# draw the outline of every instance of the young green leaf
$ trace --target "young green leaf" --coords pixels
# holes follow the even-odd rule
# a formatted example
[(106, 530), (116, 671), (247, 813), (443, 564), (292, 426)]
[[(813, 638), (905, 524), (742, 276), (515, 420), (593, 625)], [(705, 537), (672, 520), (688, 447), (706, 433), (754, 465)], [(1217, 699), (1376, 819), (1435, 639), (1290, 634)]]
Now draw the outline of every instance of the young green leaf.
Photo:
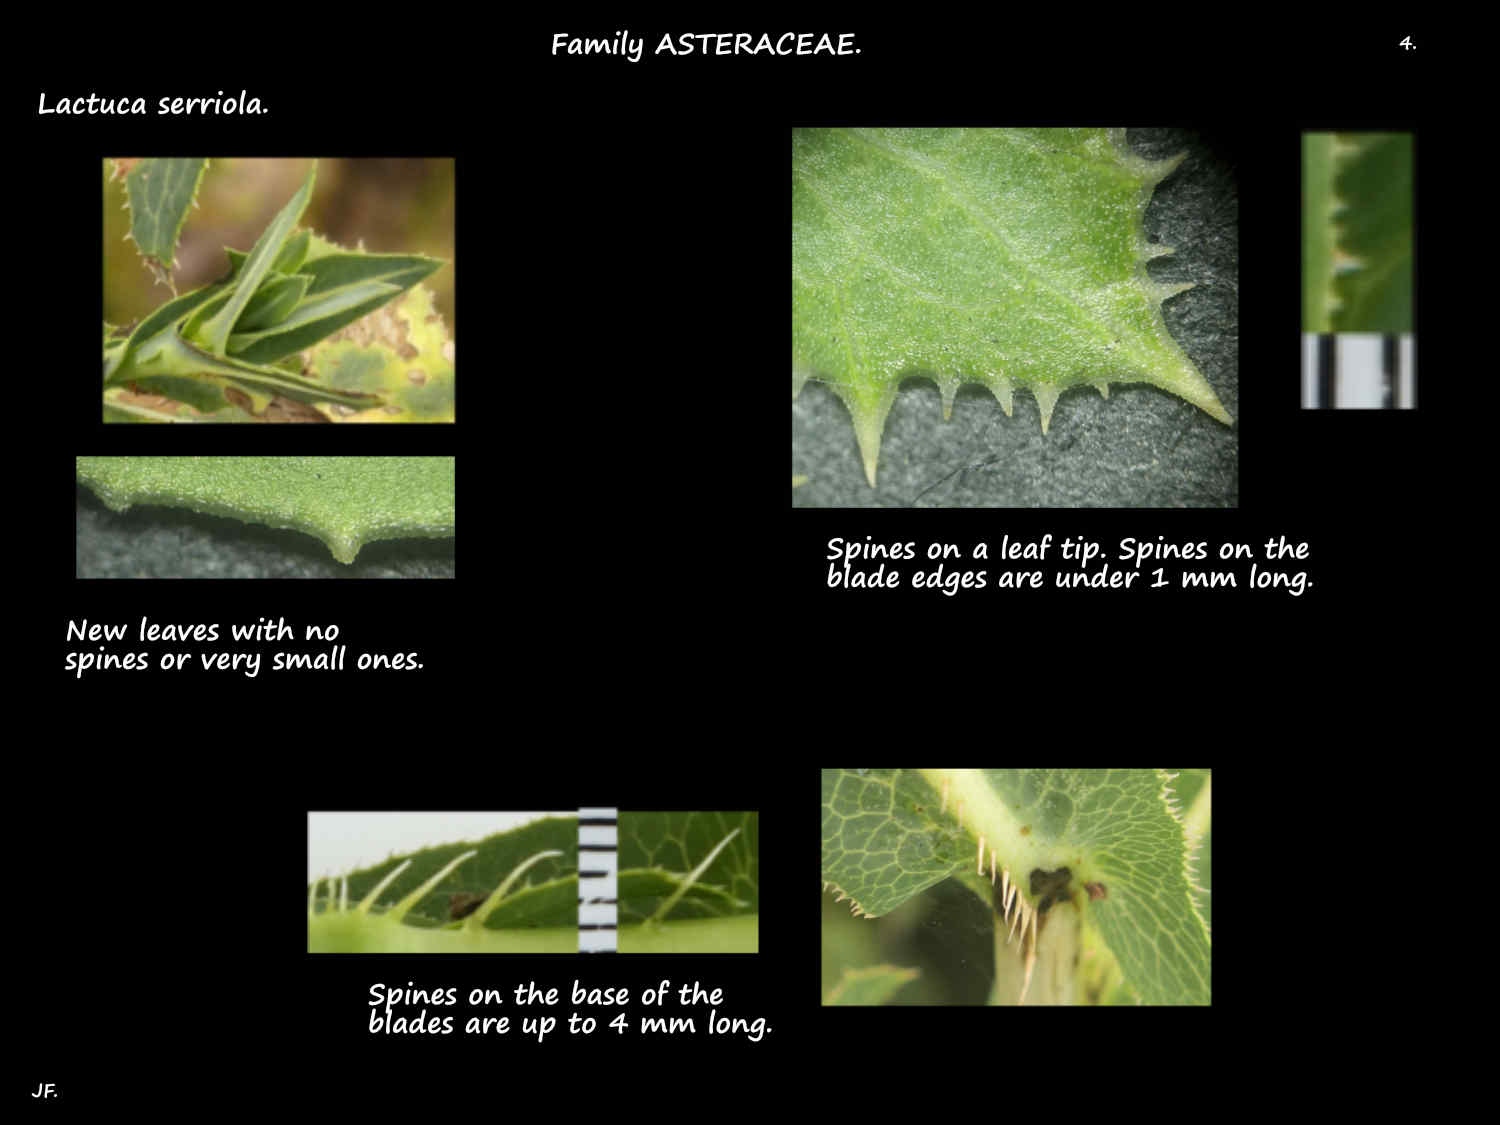
[(302, 350), (386, 303), (402, 291), (400, 287), (380, 281), (370, 281), (303, 298), (285, 318), (258, 331), (238, 331), (228, 339), (228, 350), (233, 355), (251, 362), (270, 363)]
[(314, 162), (302, 186), (261, 235), (235, 278), (232, 297), (216, 315), (202, 326), (198, 338), (213, 355), (224, 357), (229, 336), (244, 309), (276, 262), (311, 198), (316, 175), (316, 162)]
[[(242, 319), (228, 345), (229, 352), (254, 363), (271, 363), (300, 351), (353, 323), (434, 273), (444, 262), (418, 255), (381, 254), (347, 251), (314, 236), (299, 267), (299, 275), (310, 279), (298, 306), (279, 323), (258, 332)], [(244, 256), (231, 251), (231, 260), (236, 272), (242, 267)], [(191, 322), (186, 333), (192, 335)]]
[(381, 254), (345, 250), (321, 239), (315, 239), (299, 271), (315, 278), (309, 287), (309, 295), (314, 296), (351, 285), (374, 281), (382, 281), (404, 289), (424, 279), (444, 263), (440, 260), (419, 255)]
[(312, 231), (304, 230), (289, 238), (273, 265), (273, 270), (278, 273), (289, 275), (296, 274), (307, 255), (312, 235)]
[[(288, 274), (297, 273), (310, 250), (314, 236), (310, 230), (301, 230), (288, 239), (273, 264), (272, 269), (275, 273)], [(231, 280), (238, 275), (249, 257), (250, 253), (226, 246), (225, 251), (230, 263), (231, 269), (230, 276), (223, 280)]]
[(184, 340), (201, 341), (203, 324), (223, 309), (233, 295), (231, 278), (209, 287), (216, 292), (211, 300), (204, 301), (188, 316), (172, 327)]
[[(235, 327), (237, 333), (270, 328), (285, 320), (305, 295), (312, 278), (307, 275), (285, 275), (273, 272), (266, 280), (248, 303)], [(230, 352), (236, 351), (231, 335)]]

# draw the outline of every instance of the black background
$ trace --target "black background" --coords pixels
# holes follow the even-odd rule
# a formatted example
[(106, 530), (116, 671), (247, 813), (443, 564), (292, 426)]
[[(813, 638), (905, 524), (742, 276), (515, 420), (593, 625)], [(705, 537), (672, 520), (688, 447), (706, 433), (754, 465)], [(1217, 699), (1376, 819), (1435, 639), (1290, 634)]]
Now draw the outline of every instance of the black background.
[[(829, 1057), (869, 1066), (969, 1037), (985, 1013), (941, 1012), (917, 1025), (819, 1011), (812, 853), (816, 759), (826, 749), (1039, 747), (1089, 751), (1189, 747), (1306, 760), (1309, 771), (1400, 737), (1434, 701), (1456, 594), (1447, 553), (1472, 534), (1458, 389), (1440, 279), (1461, 217), (1436, 202), (1458, 177), (1445, 114), (1463, 67), (1417, 29), (1302, 37), (1138, 24), (1102, 31), (1062, 17), (1044, 30), (851, 26), (863, 52), (853, 59), (653, 58), (663, 29), (629, 25), (649, 46), (646, 60), (551, 57), (553, 31), (606, 36), (625, 23), (511, 29), (500, 53), (459, 57), (438, 77), (412, 67), (398, 95), (364, 106), (341, 86), (203, 57), (174, 68), (60, 66), (13, 74), (11, 114), (38, 175), (8, 177), (31, 212), (11, 274), (33, 290), (35, 356), (12, 362), (50, 406), (10, 429), (15, 793), (8, 879), (24, 904), (12, 1018), (27, 1030), (12, 1089), (58, 1081), (70, 1105), (201, 1104), (198, 1099), (412, 1100), (435, 1114), (541, 1078), (618, 1065), (645, 1107), (702, 1097), (777, 1101), (765, 1071), (816, 1081)], [(1170, 125), (1212, 134), (1234, 155), (1240, 186), (1240, 507), (1225, 511), (790, 510), (787, 496), (788, 130), (795, 125), (861, 123)], [(100, 156), (199, 154), (456, 155), (465, 377), (455, 426), (102, 426), (95, 369)], [(307, 808), (565, 808), (588, 802), (646, 808), (761, 808), (765, 897), (758, 957), (522, 963), (308, 958), (299, 929)], [(466, 573), (452, 581), (88, 582), (72, 578), (76, 454), (456, 454), (466, 517)], [(1420, 410), (1374, 413), (1298, 411), (1298, 131), (1356, 127), (1418, 131)], [(1311, 542), (1309, 593), (933, 594), (826, 590), (827, 540), (993, 539), (1044, 534)], [(475, 1041), (373, 1044), (363, 1031), (365, 989), (375, 980), (489, 984), (496, 978), (615, 986), (696, 975), (775, 1029), (764, 1042)], [(420, 673), (65, 675), (68, 621), (223, 623), (278, 617), (341, 624), (351, 648), (422, 654)], [(246, 89), (270, 108), (261, 118), (156, 118), (155, 99)], [(147, 117), (38, 118), (38, 92), (145, 96)]]

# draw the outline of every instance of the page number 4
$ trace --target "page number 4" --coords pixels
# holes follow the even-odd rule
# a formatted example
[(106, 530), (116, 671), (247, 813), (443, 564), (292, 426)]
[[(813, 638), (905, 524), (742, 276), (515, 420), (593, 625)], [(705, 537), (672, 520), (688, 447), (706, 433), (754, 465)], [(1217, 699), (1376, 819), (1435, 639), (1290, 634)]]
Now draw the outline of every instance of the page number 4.
[(1401, 41), (1399, 45), (1408, 50), (1412, 50), (1416, 49), (1416, 44), (1412, 42), (1411, 37), (1408, 35)]

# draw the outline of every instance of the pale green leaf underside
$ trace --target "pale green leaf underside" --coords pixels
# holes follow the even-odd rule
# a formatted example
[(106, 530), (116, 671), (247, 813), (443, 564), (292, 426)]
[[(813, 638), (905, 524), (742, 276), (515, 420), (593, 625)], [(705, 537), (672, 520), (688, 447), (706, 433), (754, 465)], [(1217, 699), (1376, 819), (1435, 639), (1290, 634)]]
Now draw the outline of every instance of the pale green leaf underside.
[(1410, 133), (1332, 134), (1312, 133), (1303, 135), (1303, 327), (1306, 332), (1359, 332), (1403, 334), (1414, 330), (1413, 215), (1413, 139)]
[(849, 408), (868, 478), (873, 485), (881, 434), (900, 382), (917, 374), (936, 380), (948, 413), (959, 385), (973, 381), (989, 387), (1009, 415), (1016, 386), (1037, 396), (1044, 433), (1059, 393), (1085, 383), (1106, 394), (1110, 382), (1145, 382), (1180, 396), (1225, 423), (1231, 421), (1208, 382), (1170, 336), (1160, 314), (1161, 301), (1188, 286), (1157, 284), (1147, 275), (1146, 262), (1171, 250), (1147, 243), (1141, 219), (1154, 187), (1175, 168), (1177, 160), (1149, 161), (1130, 152), (1119, 129), (798, 129), (793, 137), (793, 394), (808, 378), (826, 382)]
[(322, 539), (340, 562), (351, 563), (365, 542), (388, 538), (444, 538), (456, 535), (455, 459), (451, 457), (78, 457), (77, 477), (94, 490), (108, 507), (119, 512), (137, 503), (171, 506), (278, 528), (294, 528)]
[(1029, 872), (1069, 867), (1076, 889), (1091, 881), (1108, 886), (1108, 898), (1095, 903), (1079, 892), (1075, 897), (1137, 995), (1147, 1003), (1208, 1003), (1211, 998), (1211, 956), (1207, 931), (1189, 890), (1185, 829), (1169, 810), (1164, 795), (1165, 773), (1157, 770), (870, 770), (823, 770), (823, 880), (855, 900), (864, 913), (882, 916), (946, 877), (957, 876), (986, 897), (990, 883), (976, 874), (979, 838), (1019, 883), (1030, 906)]

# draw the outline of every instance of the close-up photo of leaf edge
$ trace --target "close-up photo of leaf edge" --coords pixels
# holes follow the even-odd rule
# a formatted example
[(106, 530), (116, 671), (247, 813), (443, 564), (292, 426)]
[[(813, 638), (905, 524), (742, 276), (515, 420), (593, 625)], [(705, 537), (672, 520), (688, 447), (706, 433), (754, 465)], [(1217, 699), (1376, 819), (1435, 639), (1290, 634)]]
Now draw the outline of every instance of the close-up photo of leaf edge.
[[(1232, 506), (1236, 503), (1237, 439), (1230, 419), (1237, 388), (1237, 200), (1232, 139), (1159, 129), (1124, 130), (795, 130), (793, 136), (793, 454), (795, 506)], [(852, 488), (844, 437), (851, 426), (865, 492)], [(801, 405), (810, 387), (823, 387), (813, 413)], [(839, 427), (822, 400), (835, 398), (843, 408)], [(1037, 410), (1028, 428), (1014, 406)]]
[(476, 840), (441, 844), (389, 857), (380, 863), (348, 874), (323, 876), (308, 883), (308, 953), (577, 953), (578, 827), (577, 817), (551, 816)]
[[(1211, 905), (1211, 770), (824, 770), (822, 776), (824, 1003), (984, 1003), (1004, 1005), (1138, 1004), (1207, 1004), (1212, 1002)], [(910, 939), (934, 934), (944, 915), (953, 929), (952, 953)], [(961, 999), (945, 998), (937, 979), (951, 973), (961, 978)]]
[(365, 545), (375, 540), (409, 538), (440, 539), (456, 536), (456, 460), (449, 457), (77, 457), (77, 477), (113, 512), (123, 512), (135, 505), (172, 507), (305, 533), (322, 540), (339, 563), (350, 565)]
[(1302, 135), (1303, 332), (1311, 333), (1360, 333), (1405, 334), (1414, 330), (1414, 139), (1412, 133), (1309, 133)]
[[(308, 952), (576, 952), (578, 947), (578, 818), (553, 816), (491, 835), (478, 842), (453, 842), (392, 854), (381, 862), (352, 872), (314, 877), (308, 885)], [(754, 953), (758, 951), (759, 861), (758, 812), (628, 811), (620, 813), (617, 874), (618, 948), (619, 953)]]
[(617, 950), (621, 953), (758, 953), (759, 863), (758, 811), (667, 812), (621, 811), (619, 818)]
[(182, 232), (198, 202), (201, 185), (215, 163), (199, 158), (147, 158), (106, 161), (105, 194), (121, 197), (132, 221), (128, 235), (153, 278), (171, 290), (171, 298), (124, 328), (104, 323), (104, 417), (107, 422), (186, 423), (302, 422), (329, 423), (454, 422), (456, 348), (429, 289), (420, 283), (450, 263), (420, 254), (367, 252), (362, 244), (351, 250), (299, 225), (316, 189), (318, 161), (307, 161), (301, 185), (247, 250), (224, 246), (225, 273), (211, 284), (178, 295), (173, 279)]

